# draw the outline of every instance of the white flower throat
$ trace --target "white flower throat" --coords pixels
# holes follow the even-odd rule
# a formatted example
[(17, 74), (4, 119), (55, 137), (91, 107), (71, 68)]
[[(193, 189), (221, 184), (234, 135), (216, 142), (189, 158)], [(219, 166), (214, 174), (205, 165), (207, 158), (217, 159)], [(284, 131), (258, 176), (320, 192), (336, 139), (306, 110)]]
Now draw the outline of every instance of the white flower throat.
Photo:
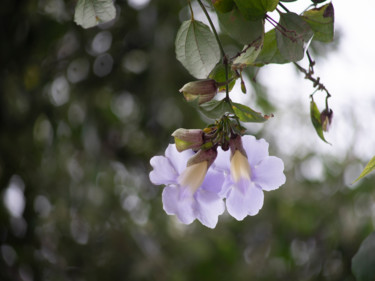
[(189, 166), (185, 169), (179, 177), (178, 181), (181, 186), (186, 187), (193, 193), (202, 185), (204, 179), (207, 172), (208, 167), (208, 163), (207, 161), (203, 161)]
[(231, 164), (230, 168), (232, 177), (235, 182), (237, 182), (241, 179), (243, 179), (250, 180), (251, 176), (251, 170), (247, 157), (242, 154), (239, 150), (236, 150), (231, 159)]

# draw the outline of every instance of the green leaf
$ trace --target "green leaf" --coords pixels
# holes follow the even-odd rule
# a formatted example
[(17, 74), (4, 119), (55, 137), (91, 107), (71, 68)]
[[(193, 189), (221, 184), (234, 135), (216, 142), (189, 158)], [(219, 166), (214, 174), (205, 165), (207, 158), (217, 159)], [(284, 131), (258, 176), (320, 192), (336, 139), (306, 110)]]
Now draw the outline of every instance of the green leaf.
[[(218, 63), (214, 69), (212, 71), (209, 76), (210, 79), (214, 79), (215, 81), (219, 83), (223, 83), (226, 82), (225, 67), (226, 66), (222, 63)], [(236, 76), (235, 72), (233, 70), (230, 66), (228, 66), (229, 70), (228, 75), (228, 79), (232, 79), (231, 78)], [(236, 80), (233, 80), (233, 81), (229, 83), (228, 88), (229, 92), (232, 90), (236, 82)], [(218, 91), (220, 92), (225, 91), (225, 85), (221, 86), (219, 86)]]
[(375, 279), (375, 232), (371, 233), (361, 244), (359, 249), (352, 259), (352, 271), (357, 281), (374, 281)]
[(271, 117), (273, 117), (273, 115), (270, 116), (266, 115), (262, 115), (261, 113), (257, 112), (246, 106), (238, 103), (232, 103), (232, 107), (234, 112), (239, 119), (243, 122), (257, 122), (257, 123), (266, 121)]
[(368, 163), (364, 169), (361, 173), (359, 177), (352, 183), (354, 183), (366, 176), (375, 169), (375, 155)]
[(284, 28), (286, 28), (285, 34), (284, 34), (277, 30), (276, 34), (277, 44), (281, 54), (286, 59), (293, 62), (301, 60), (303, 58), (305, 50), (308, 46), (314, 33), (306, 22), (301, 17), (294, 13), (289, 12), (287, 13), (280, 13), (280, 18), (279, 25)]
[(208, 102), (204, 103), (199, 106), (199, 110), (206, 116), (209, 118), (214, 119), (218, 119), (223, 115), (226, 113), (233, 113), (233, 111), (229, 104), (228, 104), (224, 99), (219, 101), (215, 100), (212, 100)]
[(199, 21), (193, 20), (183, 22), (177, 34), (175, 44), (177, 58), (190, 73), (193, 76), (199, 79), (203, 79), (207, 77), (220, 59), (220, 50), (214, 35), (208, 26)]
[(229, 13), (224, 14), (220, 13), (217, 13), (221, 30), (222, 30), (232, 38), (242, 44), (245, 45), (249, 44), (254, 41), (264, 36), (264, 26), (263, 19), (253, 21), (249, 21), (245, 19), (238, 9), (234, 9)]
[(274, 28), (265, 34), (263, 44), (261, 51), (255, 61), (254, 64), (258, 65), (262, 65), (271, 63), (282, 64), (290, 62), (282, 56), (277, 46), (276, 36), (276, 32)]
[(233, 62), (233, 67), (236, 69), (242, 69), (248, 65), (252, 65), (258, 56), (262, 49), (263, 41), (263, 37), (260, 37), (249, 45), (245, 46), (241, 53), (240, 54)]
[(234, 0), (238, 8), (245, 18), (249, 20), (256, 20), (263, 19), (265, 15), (268, 11), (273, 11), (276, 7), (279, 1), (280, 0)]
[(330, 143), (326, 141), (324, 137), (322, 125), (320, 115), (319, 109), (313, 99), (310, 104), (310, 110), (311, 120), (314, 127), (318, 135), (324, 142), (328, 143)]
[(86, 29), (97, 25), (98, 24), (107, 22), (114, 19), (116, 15), (116, 10), (112, 0), (78, 0), (78, 2), (75, 9), (74, 20), (76, 23)]
[(303, 18), (309, 25), (314, 32), (313, 40), (325, 42), (332, 42), (334, 35), (334, 9), (332, 3), (329, 3), (319, 8), (315, 8), (310, 10), (305, 11), (302, 16)]

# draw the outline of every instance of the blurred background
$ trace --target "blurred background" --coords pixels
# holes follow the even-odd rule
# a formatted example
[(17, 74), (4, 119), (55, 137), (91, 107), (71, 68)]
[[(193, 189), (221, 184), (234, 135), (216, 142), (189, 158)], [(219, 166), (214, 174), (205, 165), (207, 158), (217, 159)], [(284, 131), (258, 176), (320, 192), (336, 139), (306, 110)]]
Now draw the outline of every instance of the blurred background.
[[(375, 152), (374, 70), (375, 58), (368, 36), (373, 30), (362, 20), (371, 18), (374, 3), (363, 1), (366, 8), (351, 6), (345, 1), (334, 2), (336, 17), (336, 41), (325, 45), (313, 43), (311, 51), (317, 63), (315, 70), (331, 93), (330, 105), (334, 112), (333, 129), (325, 136), (332, 145), (324, 144), (315, 133), (309, 117), (309, 96), (313, 91), (312, 85), (292, 65), (272, 66), (248, 70), (248, 93), (245, 97), (236, 86), (232, 97), (266, 114), (272, 113), (276, 116), (266, 123), (247, 125), (249, 132), (270, 142), (270, 153), (284, 159), (288, 181), (280, 189), (266, 194), (264, 206), (258, 215), (239, 222), (225, 214), (220, 217), (216, 230), (209, 229), (196, 222), (187, 227), (164, 213), (161, 201), (162, 187), (153, 186), (147, 177), (151, 169), (149, 160), (153, 155), (163, 154), (167, 144), (173, 141), (170, 135), (177, 128), (202, 128), (209, 123), (185, 102), (177, 89), (193, 79), (175, 58), (174, 39), (181, 22), (189, 18), (185, 0), (116, 0), (117, 17), (113, 22), (85, 30), (73, 23), (75, 0), (6, 0), (1, 3), (0, 22), (0, 280), (32, 281), (43, 280), (287, 280), (355, 280), (350, 271), (351, 260), (363, 239), (375, 228), (375, 178), (369, 177), (357, 183), (351, 184)], [(227, 36), (222, 37), (228, 52), (239, 49)], [(322, 111), (325, 95), (317, 93), (315, 99)], [(295, 5), (298, 13), (309, 5), (310, 1), (302, 1), (302, 6)]]

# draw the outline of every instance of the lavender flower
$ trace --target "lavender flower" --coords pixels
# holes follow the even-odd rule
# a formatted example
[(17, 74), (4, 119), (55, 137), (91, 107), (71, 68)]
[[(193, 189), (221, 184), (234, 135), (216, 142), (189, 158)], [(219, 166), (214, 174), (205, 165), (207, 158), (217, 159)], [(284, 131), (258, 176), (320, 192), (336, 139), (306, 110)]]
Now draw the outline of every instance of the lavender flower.
[(252, 136), (243, 136), (241, 144), (241, 138), (239, 135), (236, 139), (232, 140), (230, 144), (231, 150), (226, 152), (220, 149), (214, 165), (214, 169), (223, 172), (226, 176), (220, 195), (226, 198), (226, 206), (229, 214), (238, 220), (242, 220), (248, 215), (256, 215), (262, 207), (264, 199), (263, 191), (268, 191), (276, 189), (280, 186), (285, 183), (284, 165), (281, 159), (268, 155), (268, 143), (263, 139), (257, 140)]
[[(194, 154), (193, 150), (186, 150), (182, 152), (178, 152), (174, 144), (170, 144), (165, 151), (165, 156), (155, 156), (151, 158), (150, 162), (153, 168), (149, 175), (152, 183), (156, 185), (166, 185), (162, 194), (163, 207), (167, 214), (176, 216), (183, 224), (191, 224), (196, 218), (204, 225), (210, 228), (214, 228), (218, 221), (218, 216), (224, 212), (225, 208), (223, 200), (218, 194), (221, 188), (224, 178), (224, 174), (209, 167), (213, 160), (202, 161), (201, 157), (194, 157), (200, 155)], [(190, 159), (201, 159), (197, 162), (187, 164)]]

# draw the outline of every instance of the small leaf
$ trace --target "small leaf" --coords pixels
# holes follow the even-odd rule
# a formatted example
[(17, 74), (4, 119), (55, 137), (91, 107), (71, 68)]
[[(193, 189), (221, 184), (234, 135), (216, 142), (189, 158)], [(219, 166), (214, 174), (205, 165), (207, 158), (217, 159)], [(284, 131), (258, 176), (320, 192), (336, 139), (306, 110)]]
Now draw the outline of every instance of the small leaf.
[(219, 21), (220, 27), (225, 33), (235, 40), (244, 45), (250, 44), (250, 43), (259, 38), (264, 36), (264, 29), (263, 18), (255, 21), (250, 21), (246, 20), (242, 14), (240, 13), (238, 9), (234, 9), (229, 13), (224, 14), (220, 13), (217, 13)]
[(229, 104), (224, 100), (225, 99), (219, 101), (215, 100), (212, 100), (203, 104), (199, 105), (199, 110), (206, 116), (209, 118), (214, 119), (218, 119), (223, 115), (226, 113), (233, 113), (233, 111)]
[(334, 9), (332, 3), (329, 3), (319, 8), (315, 8), (310, 10), (305, 11), (302, 16), (304, 20), (308, 23), (312, 30), (313, 30), (314, 34), (313, 40), (325, 42), (332, 42), (334, 35)]
[(352, 271), (357, 281), (375, 281), (375, 269), (374, 271), (375, 265), (375, 232), (371, 233), (361, 244), (359, 249), (352, 259)]
[(268, 11), (273, 11), (276, 7), (279, 1), (280, 0), (250, 0), (252, 1), (246, 0), (234, 0), (238, 8), (243, 15), (247, 20), (256, 20), (263, 19), (265, 15)]
[(361, 173), (359, 177), (352, 183), (354, 183), (366, 176), (375, 169), (375, 155), (368, 163), (364, 169)]
[(313, 99), (310, 104), (310, 110), (311, 120), (314, 127), (318, 135), (324, 142), (328, 143), (330, 143), (326, 141), (324, 137), (323, 130), (321, 122), (320, 113), (318, 108)]
[(263, 44), (261, 51), (255, 61), (254, 64), (258, 65), (262, 65), (271, 63), (282, 64), (290, 62), (282, 56), (277, 46), (276, 36), (276, 32), (274, 28), (265, 34)]
[(262, 115), (261, 113), (257, 112), (246, 106), (238, 103), (232, 103), (232, 107), (234, 112), (240, 120), (240, 121), (245, 122), (257, 122), (257, 123), (266, 121), (271, 117), (273, 117), (273, 115), (270, 116), (266, 115)]
[(240, 54), (233, 62), (233, 67), (236, 69), (242, 69), (248, 65), (252, 65), (258, 56), (262, 49), (263, 41), (263, 37), (260, 37), (249, 45), (244, 47), (244, 48)]
[(193, 20), (183, 22), (177, 34), (175, 44), (177, 58), (190, 73), (190, 74), (199, 79), (203, 79), (207, 77), (220, 59), (220, 50), (214, 35), (208, 26), (199, 21)]
[(116, 10), (112, 0), (78, 0), (78, 2), (75, 9), (74, 20), (76, 23), (86, 29), (98, 25), (96, 24), (104, 23), (110, 21), (114, 19), (116, 15)]
[[(223, 83), (226, 82), (225, 67), (226, 66), (222, 63), (218, 63), (214, 69), (212, 71), (209, 76), (210, 79), (214, 79), (215, 81), (219, 83)], [(228, 79), (230, 79), (236, 76), (235, 72), (233, 70), (229, 65), (228, 68)], [(236, 82), (236, 80), (233, 80), (233, 81), (229, 83), (228, 88), (229, 92), (232, 90)], [(220, 86), (219, 85), (218, 91), (221, 92), (226, 90), (226, 86), (224, 85)]]
[(290, 12), (286, 13), (280, 13), (280, 18), (279, 25), (286, 29), (283, 34), (279, 31), (276, 32), (277, 45), (283, 57), (288, 60), (293, 62), (301, 60), (304, 56), (305, 50), (308, 46), (314, 33), (306, 22), (301, 17), (294, 13)]

